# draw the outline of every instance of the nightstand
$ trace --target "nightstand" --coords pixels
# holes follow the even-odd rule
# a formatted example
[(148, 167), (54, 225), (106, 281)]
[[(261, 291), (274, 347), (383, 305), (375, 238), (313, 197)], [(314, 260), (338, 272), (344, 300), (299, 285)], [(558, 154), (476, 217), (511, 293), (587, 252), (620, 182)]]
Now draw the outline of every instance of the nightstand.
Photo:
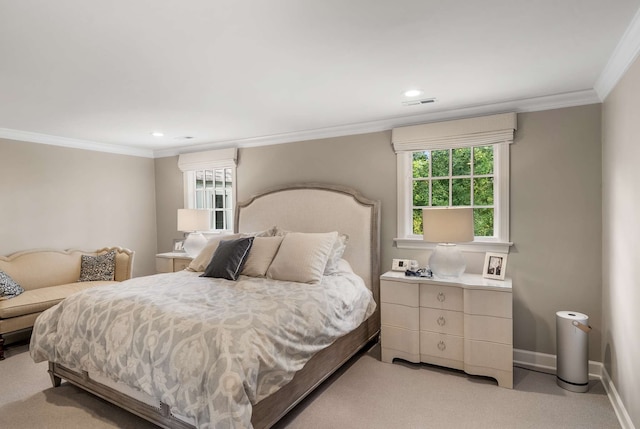
[(189, 256), (183, 252), (170, 252), (166, 253), (156, 254), (156, 272), (161, 273), (175, 272), (183, 270), (188, 267), (193, 258)]
[(488, 376), (496, 379), (500, 387), (513, 388), (513, 333), (512, 310), (512, 287), (510, 278), (503, 281), (487, 279), (475, 274), (464, 274), (457, 278), (440, 278), (408, 277), (402, 272), (387, 272), (381, 276), (381, 361), (391, 363), (395, 357), (416, 363), (421, 362), (462, 370), (469, 374)]

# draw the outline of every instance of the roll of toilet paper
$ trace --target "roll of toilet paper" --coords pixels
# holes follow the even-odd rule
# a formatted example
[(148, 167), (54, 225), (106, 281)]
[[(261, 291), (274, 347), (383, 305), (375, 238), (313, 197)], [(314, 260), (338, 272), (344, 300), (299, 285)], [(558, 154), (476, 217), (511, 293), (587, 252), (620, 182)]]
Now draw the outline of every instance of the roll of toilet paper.
[(557, 381), (558, 385), (568, 390), (576, 392), (586, 392), (588, 388), (588, 333), (591, 329), (588, 324), (588, 316), (579, 312), (569, 311), (558, 311), (556, 314), (556, 339), (557, 361)]

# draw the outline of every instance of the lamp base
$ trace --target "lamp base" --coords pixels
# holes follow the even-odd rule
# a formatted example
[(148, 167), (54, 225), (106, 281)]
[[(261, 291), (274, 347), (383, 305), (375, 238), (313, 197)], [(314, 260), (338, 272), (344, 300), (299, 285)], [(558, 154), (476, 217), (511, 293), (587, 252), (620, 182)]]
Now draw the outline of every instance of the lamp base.
[(462, 254), (455, 244), (451, 243), (439, 243), (434, 250), (429, 260), (429, 266), (433, 273), (435, 275), (439, 277), (459, 277), (465, 270), (466, 264)]
[(188, 234), (184, 242), (183, 247), (185, 251), (190, 257), (195, 258), (200, 253), (207, 243), (207, 239), (203, 235), (203, 234), (198, 232), (194, 232)]

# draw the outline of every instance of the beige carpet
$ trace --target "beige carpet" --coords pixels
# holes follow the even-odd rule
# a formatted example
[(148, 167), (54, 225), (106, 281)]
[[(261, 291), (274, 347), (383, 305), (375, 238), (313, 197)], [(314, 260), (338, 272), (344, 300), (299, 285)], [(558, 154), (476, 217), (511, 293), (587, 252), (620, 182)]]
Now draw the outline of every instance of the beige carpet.
[[(600, 381), (591, 381), (589, 392), (581, 394), (567, 391), (556, 386), (555, 376), (516, 368), (513, 390), (499, 388), (493, 379), (471, 377), (463, 373), (429, 366), (398, 363), (391, 365), (380, 362), (378, 346), (358, 356), (279, 423), (276, 429), (347, 428), (361, 429), (419, 428), (620, 428), (615, 414)], [(26, 345), (10, 346), (5, 361), (0, 362), (0, 428), (48, 428), (52, 429), (85, 428), (97, 429), (108, 428), (153, 428), (154, 426), (66, 383), (55, 389), (51, 387), (45, 364), (34, 364), (29, 357)]]

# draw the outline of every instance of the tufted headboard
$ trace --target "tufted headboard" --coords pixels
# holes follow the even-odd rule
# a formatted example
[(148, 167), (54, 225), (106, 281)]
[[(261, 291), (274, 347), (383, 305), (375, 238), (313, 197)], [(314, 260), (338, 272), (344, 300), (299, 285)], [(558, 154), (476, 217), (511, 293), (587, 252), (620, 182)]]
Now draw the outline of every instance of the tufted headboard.
[(236, 212), (236, 232), (248, 232), (267, 229), (274, 226), (286, 230), (300, 232), (325, 232), (336, 231), (349, 235), (349, 240), (343, 258), (350, 263), (355, 273), (362, 277), (367, 285), (373, 292), (377, 302), (379, 285), (379, 202), (367, 199), (352, 189), (340, 186), (314, 183), (307, 183), (269, 189), (245, 201), (238, 204)]

